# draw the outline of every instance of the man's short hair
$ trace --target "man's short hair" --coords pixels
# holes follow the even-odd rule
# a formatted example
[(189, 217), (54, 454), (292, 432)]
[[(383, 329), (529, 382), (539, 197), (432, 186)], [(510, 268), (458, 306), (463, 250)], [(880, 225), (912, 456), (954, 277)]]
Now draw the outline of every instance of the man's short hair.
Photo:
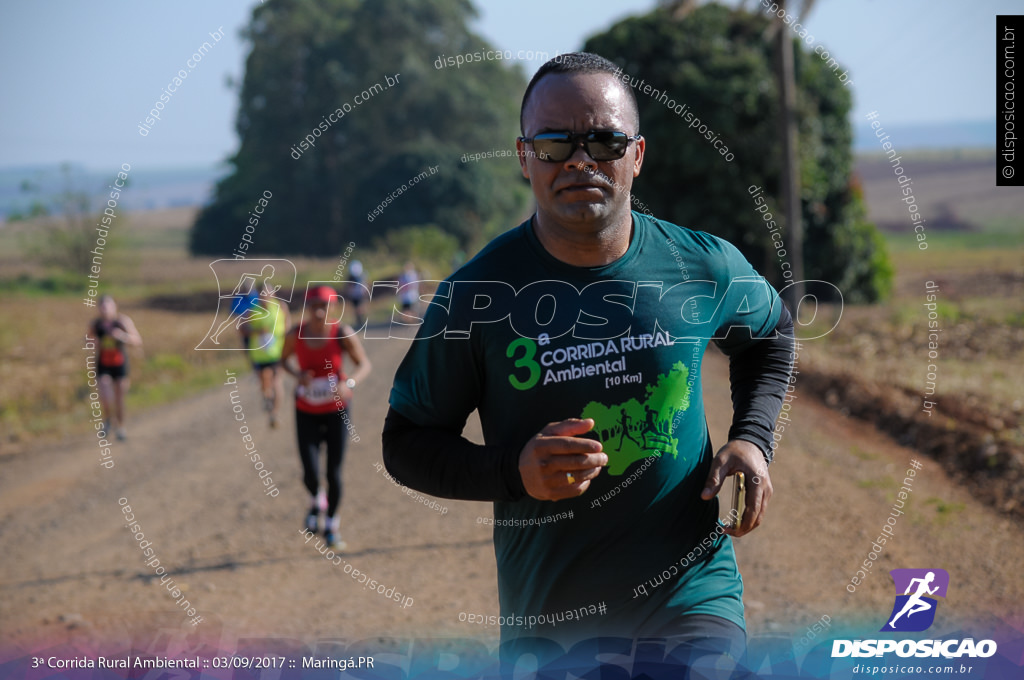
[(533, 76), (524, 93), (521, 106), (520, 118), (521, 132), (525, 135), (524, 118), (525, 109), (530, 95), (538, 82), (545, 76), (549, 74), (572, 74), (605, 73), (612, 75), (627, 94), (627, 98), (633, 110), (633, 117), (634, 131), (625, 131), (634, 134), (639, 134), (639, 114), (637, 102), (635, 95), (629, 84), (622, 81), (622, 69), (609, 60), (599, 55), (586, 52), (574, 52), (559, 55), (543, 64)]

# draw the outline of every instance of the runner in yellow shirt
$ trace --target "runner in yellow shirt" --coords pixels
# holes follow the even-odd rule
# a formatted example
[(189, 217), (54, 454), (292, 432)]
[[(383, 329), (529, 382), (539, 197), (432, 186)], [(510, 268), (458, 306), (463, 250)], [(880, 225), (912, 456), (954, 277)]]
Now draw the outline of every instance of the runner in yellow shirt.
[(250, 360), (259, 378), (264, 399), (264, 408), (268, 412), (270, 426), (276, 429), (278, 420), (277, 415), (280, 398), (283, 389), (279, 367), (286, 333), (289, 326), (289, 316), (287, 307), (264, 291), (252, 305), (265, 313), (257, 313), (240, 326), (245, 346), (249, 353)]

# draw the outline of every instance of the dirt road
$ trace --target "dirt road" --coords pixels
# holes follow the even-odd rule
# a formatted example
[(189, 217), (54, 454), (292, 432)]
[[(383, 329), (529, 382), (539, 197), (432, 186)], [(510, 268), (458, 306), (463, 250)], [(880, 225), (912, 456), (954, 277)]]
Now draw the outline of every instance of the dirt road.
[[(350, 547), (343, 559), (413, 601), (407, 607), (368, 590), (305, 543), (300, 531), (305, 505), (290, 413), (277, 431), (266, 425), (253, 376), (243, 376), (238, 387), (247, 425), (280, 493), (269, 497), (245, 451), (226, 386), (148, 413), (132, 414), (128, 441), (114, 445), (114, 469), (101, 468), (98, 448), (89, 435), (3, 459), (0, 483), (0, 639), (30, 647), (64, 641), (95, 647), (121, 642), (152, 628), (186, 626), (188, 619), (145, 561), (141, 548), (125, 526), (121, 504), (127, 503), (161, 563), (203, 620), (194, 630), (227, 631), (231, 637), (364, 638), (380, 636), (477, 636), (498, 632), (459, 622), (459, 612), (498, 614), (491, 530), (476, 519), (491, 516), (489, 504), (441, 500), (445, 515), (409, 497), (381, 475), (379, 434), (393, 373), (407, 345), (402, 342), (366, 341), (375, 372), (361, 388), (352, 414), (360, 442), (349, 444), (344, 471), (343, 533)], [(951, 586), (935, 634), (989, 615), (1020, 618), (1024, 579), (1016, 565), (1024, 563), (1024, 539), (1018, 528), (952, 484), (936, 465), (858, 422), (848, 420), (799, 391), (772, 474), (775, 492), (765, 526), (737, 542), (751, 634), (802, 630), (826, 614), (836, 629), (859, 620), (880, 626), (894, 601), (889, 568), (938, 566), (950, 572)], [(900, 517), (891, 540), (863, 584), (852, 595), (846, 588), (885, 522), (911, 461), (920, 460), (906, 515)], [(705, 361), (706, 404), (714, 441), (721, 444), (731, 416), (725, 359), (714, 352)]]

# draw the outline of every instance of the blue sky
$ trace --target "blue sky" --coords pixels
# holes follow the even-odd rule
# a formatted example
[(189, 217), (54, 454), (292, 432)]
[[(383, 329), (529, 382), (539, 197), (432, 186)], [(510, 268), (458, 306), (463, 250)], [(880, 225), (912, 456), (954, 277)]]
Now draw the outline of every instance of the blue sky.
[[(0, 4), (0, 58), (7, 67), (0, 73), (0, 167), (69, 161), (100, 170), (126, 163), (151, 166), (209, 165), (224, 159), (238, 147), (233, 125), (238, 95), (225, 86), (229, 76), (240, 82), (247, 48), (237, 35), (256, 3), (251, 0), (184, 0), (131, 3), (108, 0), (39, 0)], [(995, 16), (1020, 10), (1022, 3), (1011, 0), (960, 2), (953, 0), (819, 0), (807, 24), (812, 36), (848, 68), (854, 80), (854, 121), (861, 121), (868, 111), (876, 110), (887, 125), (994, 120)], [(567, 0), (555, 4), (547, 0), (476, 0), (482, 16), (474, 28), (501, 49), (559, 52), (577, 49), (587, 35), (601, 31), (617, 19), (653, 8), (654, 0)], [(146, 137), (139, 136), (138, 125), (174, 75), (202, 43), (223, 26), (224, 38), (205, 54), (165, 106), (163, 117)], [(523, 64), (529, 74), (540, 64)]]

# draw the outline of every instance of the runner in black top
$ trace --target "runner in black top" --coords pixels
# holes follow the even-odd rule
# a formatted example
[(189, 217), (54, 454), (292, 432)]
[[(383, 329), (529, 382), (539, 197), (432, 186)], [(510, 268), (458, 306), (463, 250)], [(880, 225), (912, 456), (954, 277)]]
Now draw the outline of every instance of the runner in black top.
[(123, 440), (127, 437), (124, 423), (124, 398), (129, 386), (128, 369), (128, 360), (125, 345), (142, 346), (142, 339), (131, 319), (126, 315), (118, 313), (115, 301), (110, 295), (102, 295), (98, 302), (100, 317), (93, 321), (89, 328), (87, 336), (97, 347), (96, 361), (99, 378), (99, 394), (105, 422), (104, 429), (109, 432), (112, 426), (118, 439)]
[[(570, 53), (545, 64), (530, 83), (523, 102), (520, 160), (539, 206), (534, 217), (499, 237), (439, 287), (395, 380), (383, 436), (386, 468), (404, 485), (442, 497), (494, 501), (498, 582), (503, 642), (548, 637), (567, 643), (598, 635), (674, 638), (689, 661), (703, 654), (740, 654), (745, 640), (741, 582), (731, 542), (760, 525), (773, 489), (768, 471), (771, 437), (790, 375), (792, 319), (776, 293), (734, 247), (719, 238), (631, 212), (629, 189), (642, 164), (645, 149), (632, 90), (617, 79), (615, 65), (595, 55)], [(711, 340), (729, 356), (734, 412), (728, 441), (715, 452), (707, 430), (701, 394), (700, 359)], [(746, 509), (735, 530), (720, 526), (716, 495), (726, 477), (740, 471), (748, 478)], [(485, 444), (473, 444), (460, 435), (471, 411), (479, 410)], [(548, 516), (572, 510), (574, 518), (548, 522)]]

